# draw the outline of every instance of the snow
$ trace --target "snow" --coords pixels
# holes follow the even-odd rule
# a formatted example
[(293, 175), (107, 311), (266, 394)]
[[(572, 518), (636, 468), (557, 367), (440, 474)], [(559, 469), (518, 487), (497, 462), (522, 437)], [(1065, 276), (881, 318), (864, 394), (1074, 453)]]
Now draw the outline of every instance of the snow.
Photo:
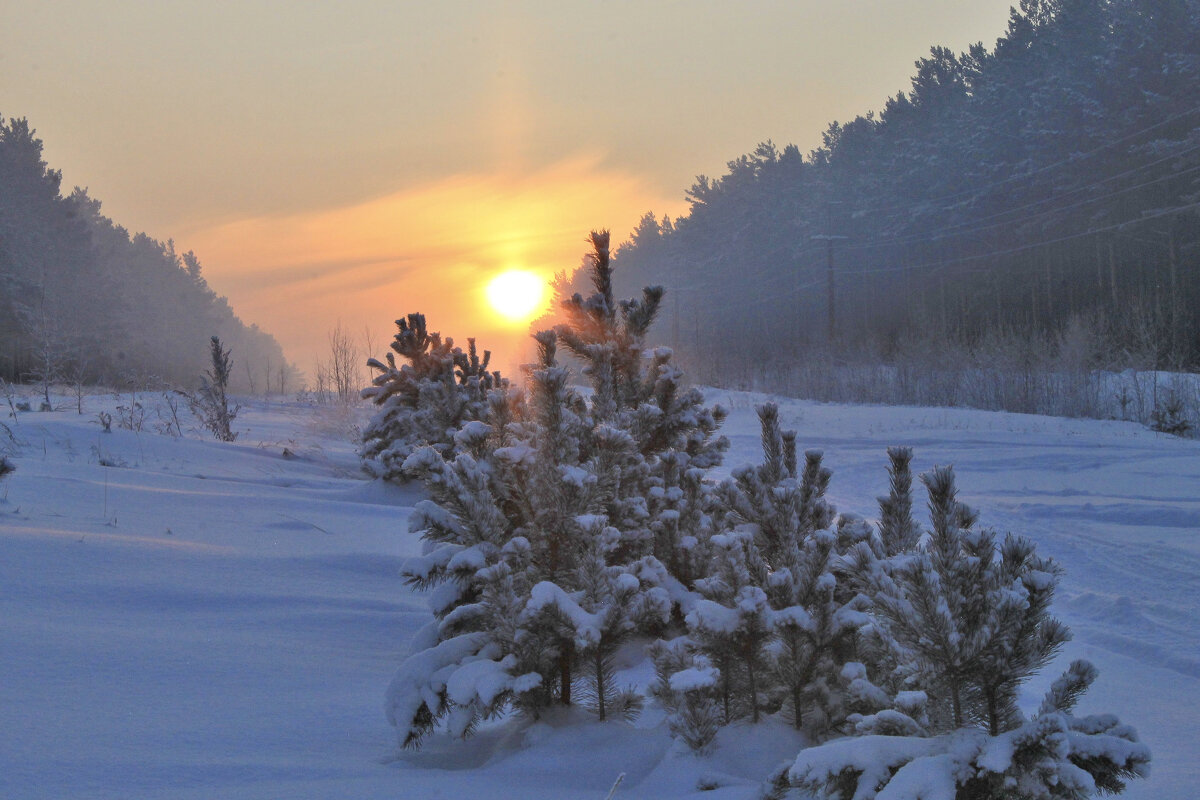
[(717, 634), (731, 635), (737, 631), (741, 624), (741, 616), (736, 610), (706, 599), (701, 599), (696, 601), (692, 609), (686, 616), (686, 621), (689, 628), (697, 628)]
[(602, 620), (602, 614), (593, 614), (586, 611), (560, 587), (552, 582), (543, 581), (532, 587), (525, 613), (534, 614), (547, 608), (554, 608), (569, 620), (575, 633), (577, 646), (586, 648), (600, 641)]
[[(557, 711), (536, 723), (509, 718), (484, 722), (467, 742), (434, 734), (418, 753), (399, 752), (382, 707), (386, 688), (430, 619), (426, 597), (405, 587), (400, 564), (424, 549), (406, 521), (423, 495), (416, 485), (398, 488), (363, 479), (348, 432), (363, 420), (292, 402), (241, 400), (238, 441), (226, 444), (192, 434), (178, 440), (145, 431), (101, 433), (93, 414), (119, 401), (94, 396), (82, 417), (68, 411), (22, 413), (12, 428), (23, 443), (0, 493), (0, 798), (395, 798), (399, 797), (604, 798), (621, 772), (618, 798), (755, 798), (772, 770), (802, 753), (794, 733), (776, 720), (722, 729), (712, 755), (698, 760), (666, 735), (661, 710), (652, 701), (636, 723), (598, 723), (583, 711)], [(887, 445), (914, 447), (914, 474), (953, 462), (961, 500), (982, 512), (980, 525), (1027, 536), (1065, 568), (1053, 610), (1075, 633), (1061, 656), (1021, 694), (1028, 712), (1072, 659), (1087, 658), (1101, 673), (1074, 713), (1111, 712), (1136, 729), (1155, 757), (1149, 778), (1131, 781), (1123, 798), (1183, 798), (1200, 782), (1194, 720), (1200, 689), (1200, 442), (1157, 435), (1132, 423), (1064, 419), (968, 410), (850, 406), (779, 400), (782, 425), (797, 429), (800, 448), (821, 449), (834, 475), (827, 495), (839, 510), (874, 516), (876, 496), (887, 494)], [(764, 396), (710, 391), (731, 413), (723, 429), (733, 444), (721, 474), (758, 458), (760, 427), (753, 408)], [(504, 676), (482, 659), (456, 679), (455, 691), (498, 691)], [(643, 685), (654, 677), (632, 663), (617, 682)]]
[[(788, 772), (794, 781), (811, 781), (819, 783), (835, 776), (848, 767), (862, 773), (858, 786), (873, 788), (883, 783), (896, 767), (937, 752), (941, 742), (937, 739), (920, 739), (911, 737), (865, 736), (834, 741), (819, 749), (802, 750)], [(872, 794), (863, 799), (868, 800)]]
[(714, 669), (710, 667), (701, 668), (691, 667), (672, 674), (668, 682), (671, 690), (677, 692), (686, 692), (709, 688), (715, 686), (719, 679), (719, 673)]

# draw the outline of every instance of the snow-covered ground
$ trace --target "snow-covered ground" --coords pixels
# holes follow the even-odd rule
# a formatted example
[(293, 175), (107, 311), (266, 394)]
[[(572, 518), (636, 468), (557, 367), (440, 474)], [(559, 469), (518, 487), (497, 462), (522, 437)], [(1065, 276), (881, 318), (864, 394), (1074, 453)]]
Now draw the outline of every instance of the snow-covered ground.
[[(0, 490), (0, 798), (604, 798), (618, 775), (626, 774), (615, 798), (754, 798), (769, 770), (796, 753), (796, 739), (781, 725), (739, 726), (722, 731), (715, 754), (700, 762), (669, 740), (653, 707), (632, 726), (555, 716), (530, 727), (510, 722), (486, 727), (466, 744), (434, 737), (420, 753), (399, 753), (382, 711), (382, 695), (415, 630), (427, 620), (426, 605), (397, 579), (400, 562), (420, 548), (407, 532), (406, 515), (420, 493), (368, 482), (358, 473), (347, 419), (300, 404), (251, 402), (237, 422), (243, 433), (235, 444), (118, 430), (102, 434), (93, 414), (112, 399), (90, 397), (85, 417), (67, 411), (22, 414), (13, 428), (23, 445), (15, 459), (18, 469)], [(1131, 783), (1127, 797), (1161, 799), (1195, 797), (1200, 770), (1200, 442), (1157, 435), (1131, 423), (1084, 421), (954, 409), (864, 407), (781, 401), (783, 424), (798, 429), (801, 447), (823, 449), (834, 476), (829, 494), (840, 510), (872, 516), (887, 484), (885, 447), (896, 443), (915, 447), (914, 470), (954, 463), (962, 499), (982, 510), (982, 524), (1029, 535), (1067, 568), (1054, 610), (1076, 634), (1055, 668), (1028, 688), (1030, 700), (1073, 658), (1090, 658), (1102, 673), (1079, 710), (1112, 712), (1137, 727), (1154, 754), (1151, 778)], [(728, 466), (758, 459), (756, 395), (712, 391), (733, 412), (724, 429), (733, 442)]]

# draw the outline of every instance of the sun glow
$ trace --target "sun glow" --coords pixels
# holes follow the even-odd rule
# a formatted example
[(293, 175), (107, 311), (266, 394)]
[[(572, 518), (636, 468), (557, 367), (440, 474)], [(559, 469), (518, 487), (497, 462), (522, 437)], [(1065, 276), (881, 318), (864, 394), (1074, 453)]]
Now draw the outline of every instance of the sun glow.
[(496, 277), (486, 286), (486, 296), (493, 309), (501, 315), (514, 322), (524, 321), (530, 318), (541, 308), (545, 289), (545, 283), (542, 278), (531, 272), (523, 270), (507, 270)]

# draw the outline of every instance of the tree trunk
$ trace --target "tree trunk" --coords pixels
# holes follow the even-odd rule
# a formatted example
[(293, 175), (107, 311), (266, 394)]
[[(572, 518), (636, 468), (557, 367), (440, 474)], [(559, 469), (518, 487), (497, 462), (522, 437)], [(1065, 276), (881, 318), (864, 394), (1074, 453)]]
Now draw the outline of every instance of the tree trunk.
[(603, 650), (601, 646), (597, 646), (595, 652), (594, 661), (594, 665), (596, 680), (596, 687), (598, 710), (598, 716), (600, 721), (605, 721), (606, 717), (605, 696), (608, 688), (605, 683), (605, 678), (603, 664)]
[(996, 693), (994, 688), (989, 687), (986, 691), (986, 700), (989, 725), (989, 731), (991, 736), (998, 736), (1001, 732), (998, 711)]
[(572, 642), (566, 640), (561, 647), (559, 658), (560, 702), (563, 705), (571, 705), (571, 662), (574, 648)]
[(757, 724), (759, 721), (759, 711), (757, 701), (757, 689), (756, 674), (753, 662), (753, 654), (748, 648), (744, 660), (746, 664), (749, 687), (749, 692), (752, 714), (752, 722)]

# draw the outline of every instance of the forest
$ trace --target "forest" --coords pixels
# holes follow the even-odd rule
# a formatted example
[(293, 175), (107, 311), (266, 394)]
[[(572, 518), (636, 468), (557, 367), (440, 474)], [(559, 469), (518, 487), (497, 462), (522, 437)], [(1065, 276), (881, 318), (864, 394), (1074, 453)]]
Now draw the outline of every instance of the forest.
[(0, 119), (0, 304), (0, 378), (9, 382), (82, 383), (147, 388), (157, 382), (191, 386), (208, 362), (210, 337), (217, 334), (240, 362), (230, 380), (241, 391), (265, 388), (280, 392), (299, 388), (299, 374), (271, 335), (238, 319), (227, 300), (210, 289), (194, 252), (177, 253), (173, 241), (160, 242), (143, 233), (132, 234), (101, 213), (101, 203), (79, 187), (63, 196), (61, 172), (51, 169), (42, 158), (42, 143), (26, 119)]
[[(1019, 368), (1195, 370), (1200, 363), (1200, 333), (1196, 312), (1200, 295), (1200, 3), (1190, 0), (1022, 0), (993, 49), (978, 43), (961, 54), (939, 46), (917, 62), (911, 88), (888, 99), (881, 110), (829, 125), (821, 146), (809, 153), (768, 142), (728, 163), (727, 175), (714, 179), (701, 175), (687, 193), (691, 210), (675, 220), (648, 213), (615, 258), (619, 287), (626, 292), (651, 280), (667, 286), (663, 334), (695, 376), (727, 385), (747, 377), (747, 363), (777, 379), (760, 388), (813, 393), (814, 386), (780, 385), (806, 363), (907, 365), (931, 360), (944, 370), (956, 359), (978, 366), (1010, 363)], [(949, 402), (953, 397), (898, 397), (894, 399)]]

